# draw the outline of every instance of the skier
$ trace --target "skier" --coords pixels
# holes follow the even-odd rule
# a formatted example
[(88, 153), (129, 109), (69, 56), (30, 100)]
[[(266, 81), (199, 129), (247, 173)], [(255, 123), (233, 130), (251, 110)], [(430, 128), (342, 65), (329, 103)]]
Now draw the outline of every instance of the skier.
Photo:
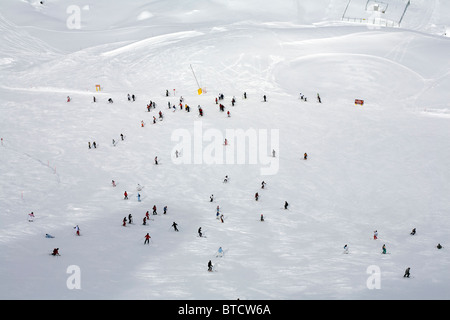
[(413, 228), (410, 234), (413, 235), (415, 235), (416, 231), (416, 228)]
[(135, 95), (133, 93), (132, 97), (133, 103), (135, 100)]
[(272, 157), (275, 157), (275, 150), (273, 149), (272, 153)]
[(163, 214), (166, 214), (167, 212), (167, 206), (164, 206), (163, 210)]
[(125, 216), (123, 219), (123, 225), (125, 228), (127, 220)]
[(407, 267), (406, 271), (405, 269), (405, 273), (403, 277), (408, 277), (409, 279), (410, 275), (410, 267)]
[(264, 102), (266, 102), (266, 95), (263, 96)]
[(128, 216), (128, 221), (130, 225), (132, 222), (132, 217), (131, 212)]
[(148, 232), (145, 236), (145, 239), (144, 244), (149, 244), (149, 240), (151, 237)]
[(226, 147), (228, 144), (227, 139), (225, 137), (224, 144)]
[(109, 103), (113, 103), (113, 102), (112, 98), (109, 98), (108, 101)]
[(438, 242), (437, 249), (441, 249), (444, 247), (439, 243)]
[(158, 162), (157, 155), (154, 160), (155, 161), (155, 165), (158, 165)]
[(321, 99), (319, 93), (317, 93), (317, 99), (319, 103), (321, 103)]
[(219, 219), (220, 210), (219, 209), (219, 205), (217, 206), (216, 219)]
[(124, 200), (128, 199), (128, 195), (126, 191), (124, 193)]
[(228, 181), (228, 175), (226, 175), (223, 181), (223, 183), (227, 183)]
[(202, 237), (201, 227), (199, 227), (198, 231), (199, 237)]
[(260, 221), (263, 222), (264, 220), (263, 214), (261, 214)]
[(95, 104), (96, 100), (95, 96), (93, 96), (93, 97), (93, 101)]
[(347, 254), (348, 254), (348, 247), (346, 243), (344, 246), (344, 253)]
[(264, 189), (266, 183), (264, 182), (266, 181), (262, 181), (261, 185), (261, 189)]
[(385, 244), (383, 244), (382, 251), (383, 254), (386, 254), (386, 248)]
[(141, 127), (144, 127), (144, 122), (145, 121), (141, 120)]
[(76, 231), (76, 235), (79, 236), (80, 236), (80, 229), (78, 225), (77, 224), (74, 228)]
[(130, 94), (127, 95), (128, 101), (132, 101), (131, 100)]
[(209, 260), (208, 265), (208, 271), (210, 272), (214, 271), (212, 270), (213, 266), (211, 260)]
[(377, 240), (378, 238), (378, 233), (376, 229), (374, 232), (374, 237), (373, 235), (374, 240)]
[(95, 140), (93, 143), (93, 147), (96, 148), (96, 145), (97, 147)]
[(222, 247), (219, 247), (218, 251), (217, 252), (216, 257), (220, 256), (221, 258), (223, 255), (223, 251)]
[(258, 191), (256, 194), (255, 192), (255, 200), (258, 201), (259, 197)]
[(213, 202), (214, 197), (213, 199), (213, 193), (210, 197), (210, 202)]
[(304, 153), (304, 160), (307, 160), (307, 153)]
[(89, 149), (91, 149), (91, 143), (89, 141), (88, 144)]
[(147, 220), (150, 218), (149, 215), (149, 211), (146, 211), (146, 212), (145, 216)]
[(146, 225), (146, 221), (147, 219), (145, 216), (143, 219), (143, 225)]
[(34, 221), (34, 217), (35, 217), (33, 212), (32, 211), (29, 215), (28, 213), (28, 220), (29, 222), (33, 222)]
[(54, 248), (52, 254), (54, 256), (60, 256), (59, 252), (59, 248)]
[(227, 111), (227, 117), (230, 117), (230, 111)]
[(288, 202), (286, 201), (285, 200), (284, 209), (288, 209)]
[(223, 224), (224, 222), (224, 217), (222, 213), (220, 216), (220, 219)]
[(71, 100), (70, 96), (67, 96), (67, 102), (70, 102)]
[(157, 210), (156, 212), (157, 208), (155, 204), (152, 209), (153, 209), (153, 215), (157, 215)]
[(245, 91), (243, 94), (244, 99), (247, 99), (247, 95)]
[(203, 111), (201, 107), (199, 107), (198, 111), (199, 109), (199, 116), (203, 116)]
[(139, 194), (138, 192), (137, 197), (139, 203), (141, 201), (140, 197), (140, 193)]
[(124, 140), (124, 136), (122, 133), (120, 135), (121, 137), (122, 142)]
[(174, 221), (172, 225), (172, 227), (175, 229), (173, 230), (178, 232), (179, 231), (177, 227), (177, 225)]
[(112, 181), (112, 186), (115, 187), (116, 187), (115, 181), (113, 179)]

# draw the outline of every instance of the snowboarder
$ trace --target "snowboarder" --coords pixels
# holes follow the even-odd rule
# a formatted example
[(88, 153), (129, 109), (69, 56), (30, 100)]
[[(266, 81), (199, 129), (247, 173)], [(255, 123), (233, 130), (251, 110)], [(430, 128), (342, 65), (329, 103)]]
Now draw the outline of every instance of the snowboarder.
[(175, 229), (173, 230), (178, 232), (179, 231), (177, 227), (177, 225), (174, 221), (172, 225), (172, 227)]
[(143, 219), (143, 225), (146, 225), (146, 221), (147, 219), (145, 216)]
[(79, 236), (80, 236), (80, 229), (78, 225), (77, 224), (74, 228), (76, 231), (76, 235)]
[(54, 248), (52, 252), (52, 255), (55, 256), (60, 256), (59, 252), (59, 248)]
[(108, 103), (113, 103), (113, 102), (112, 98), (109, 98), (108, 101)]
[(386, 254), (386, 248), (385, 244), (383, 244), (382, 251), (383, 254)]
[(130, 225), (132, 222), (132, 217), (131, 212), (128, 216), (128, 221)]
[(199, 227), (198, 231), (199, 237), (202, 237), (201, 227)]
[(258, 191), (256, 194), (255, 192), (255, 200), (258, 201), (259, 197)]
[(284, 209), (288, 209), (288, 202), (286, 201), (285, 200)]
[(437, 249), (441, 249), (444, 247), (439, 243), (438, 242)]
[(148, 232), (145, 236), (145, 239), (144, 244), (149, 244), (149, 241), (151, 237)]
[(124, 193), (124, 200), (128, 199), (128, 195), (126, 191)]
[(262, 181), (261, 185), (261, 189), (264, 189), (266, 183), (264, 182), (266, 181)]
[(410, 275), (410, 267), (407, 267), (406, 271), (405, 269), (405, 273), (403, 277), (408, 277), (409, 279)]
[(374, 232), (374, 237), (373, 235), (374, 240), (377, 240), (378, 238), (378, 233), (376, 229)]
[(415, 235), (416, 231), (416, 228), (413, 228), (410, 234), (411, 235)]
[(149, 211), (146, 211), (146, 212), (145, 216), (147, 220), (150, 218), (149, 215)]
[(208, 271), (211, 272), (212, 272), (213, 265), (212, 264), (211, 260), (209, 260), (208, 265)]
[(152, 209), (153, 209), (153, 215), (157, 215), (157, 210), (156, 212), (157, 208), (155, 204)]

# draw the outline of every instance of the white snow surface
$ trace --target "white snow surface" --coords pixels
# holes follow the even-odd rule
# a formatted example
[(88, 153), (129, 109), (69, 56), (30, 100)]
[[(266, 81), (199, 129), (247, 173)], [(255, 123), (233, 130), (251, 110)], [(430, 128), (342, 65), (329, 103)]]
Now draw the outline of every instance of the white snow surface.
[[(450, 39), (444, 36), (450, 21), (449, 0), (412, 1), (400, 28), (389, 28), (341, 21), (347, 0), (268, 1), (181, 0), (125, 1), (87, 0), (79, 3), (80, 29), (69, 29), (67, 21), (73, 13), (67, 1), (2, 0), (0, 15), (0, 279), (0, 299), (116, 299), (225, 300), (244, 299), (279, 300), (316, 299), (450, 299), (450, 165)], [(279, 132), (279, 140), (275, 143), (278, 168), (273, 174), (261, 175), (262, 163), (194, 163), (193, 158), (211, 153), (211, 132), (225, 133), (231, 129), (253, 132)], [(193, 135), (196, 127), (202, 126), (203, 147), (192, 151), (192, 162), (178, 164), (173, 155), (179, 142), (171, 138), (179, 131)], [(181, 96), (192, 112), (168, 109), (168, 102), (177, 105)], [(225, 113), (220, 111), (214, 100), (220, 92), (224, 94)], [(269, 140), (257, 150), (270, 156), (272, 147)], [(122, 227), (122, 220), (131, 213), (135, 222)], [(148, 210), (152, 219), (145, 227), (141, 221)], [(212, 260), (216, 272), (207, 272), (207, 261)], [(165, 120), (151, 123), (161, 110)], [(217, 205), (226, 220), (216, 220)], [(224, 257), (215, 257), (219, 246), (225, 250)], [(61, 250), (59, 258), (49, 255), (54, 248)], [(136, 94), (136, 102), (127, 102), (127, 94)], [(146, 232), (152, 236), (150, 244), (143, 245)], [(149, 100), (156, 102), (156, 108), (147, 112)], [(411, 278), (402, 277), (406, 268), (411, 267)], [(354, 99), (364, 99), (364, 106), (355, 106)], [(236, 146), (218, 146), (223, 153)], [(198, 117), (197, 106), (202, 106), (205, 115)], [(200, 226), (207, 238), (196, 236)], [(87, 147), (94, 141), (99, 145), (95, 150)], [(74, 226), (80, 226), (81, 236), (76, 236)], [(28, 221), (29, 212), (36, 214), (33, 222)], [(80, 272), (74, 281), (73, 265)], [(377, 230), (380, 238), (373, 240), (373, 231)], [(170, 227), (177, 221), (180, 232)], [(128, 192), (130, 200), (123, 200), (124, 191)], [(380, 254), (384, 243), (388, 254)], [(298, 99), (301, 92), (309, 101)], [(152, 216), (153, 204), (159, 213)], [(315, 101), (318, 92), (323, 103)], [(198, 95), (198, 84), (204, 92)]]

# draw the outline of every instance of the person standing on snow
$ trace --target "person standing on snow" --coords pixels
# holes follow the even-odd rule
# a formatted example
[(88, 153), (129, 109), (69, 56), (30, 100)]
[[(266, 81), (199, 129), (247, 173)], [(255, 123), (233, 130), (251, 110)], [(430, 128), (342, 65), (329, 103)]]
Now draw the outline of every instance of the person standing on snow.
[(149, 244), (149, 240), (151, 237), (148, 232), (145, 236), (145, 239), (144, 244)]
[(199, 237), (202, 237), (201, 227), (199, 227), (198, 231)]
[(80, 229), (78, 225), (77, 224), (74, 228), (76, 232), (76, 235), (79, 236), (80, 236)]
[(175, 229), (173, 230), (178, 232), (179, 231), (177, 227), (177, 225), (174, 221), (172, 225), (172, 227)]

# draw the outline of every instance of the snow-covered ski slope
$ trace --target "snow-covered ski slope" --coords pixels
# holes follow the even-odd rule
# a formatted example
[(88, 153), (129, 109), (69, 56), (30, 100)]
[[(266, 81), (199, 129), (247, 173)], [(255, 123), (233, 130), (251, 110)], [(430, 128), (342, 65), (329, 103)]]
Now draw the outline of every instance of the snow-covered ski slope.
[[(450, 199), (450, 84), (449, 39), (443, 35), (450, 22), (449, 1), (412, 1), (400, 28), (384, 28), (340, 21), (348, 1), (329, 0), (283, 1), (117, 1), (37, 1), (2, 0), (0, 12), (0, 248), (0, 299), (13, 299), (450, 299)], [(236, 140), (226, 134), (234, 130), (248, 133), (243, 164), (225, 157), (235, 151), (234, 157), (243, 156)], [(168, 102), (177, 105), (181, 96), (192, 111), (168, 109)], [(214, 99), (223, 92), (225, 112), (221, 112)], [(123, 227), (121, 221), (131, 213), (135, 223)], [(225, 218), (223, 223), (215, 217), (217, 205)], [(411, 279), (402, 277), (406, 268), (411, 267)], [(215, 257), (219, 246), (225, 250), (224, 257)], [(136, 94), (136, 102), (127, 102), (127, 94)], [(209, 259), (217, 272), (206, 272)], [(156, 108), (147, 112), (149, 100), (156, 102)], [(60, 257), (49, 255), (54, 248), (60, 248)], [(147, 231), (152, 238), (149, 245), (143, 245)], [(191, 144), (191, 148), (180, 149), (181, 140)], [(141, 225), (147, 210), (152, 220)], [(364, 106), (354, 106), (355, 98), (364, 100)], [(79, 17), (80, 29), (69, 28)], [(198, 105), (204, 109), (204, 117), (198, 117)], [(74, 226), (79, 225), (82, 236), (76, 236)], [(200, 226), (207, 238), (196, 236)], [(158, 215), (152, 215), (152, 205), (157, 205)], [(36, 214), (33, 222), (28, 221), (29, 212)], [(299, 100), (300, 92), (308, 98), (307, 102)], [(373, 231), (378, 230), (379, 239), (373, 240)], [(230, 144), (224, 147), (222, 138), (228, 138)], [(180, 232), (170, 227), (175, 220)], [(95, 140), (97, 149), (87, 148)], [(380, 254), (385, 243), (388, 254)], [(178, 148), (182, 157), (173, 158)], [(199, 96), (197, 81), (204, 92)], [(157, 119), (160, 110), (165, 119)], [(130, 199), (123, 200), (125, 190)]]

